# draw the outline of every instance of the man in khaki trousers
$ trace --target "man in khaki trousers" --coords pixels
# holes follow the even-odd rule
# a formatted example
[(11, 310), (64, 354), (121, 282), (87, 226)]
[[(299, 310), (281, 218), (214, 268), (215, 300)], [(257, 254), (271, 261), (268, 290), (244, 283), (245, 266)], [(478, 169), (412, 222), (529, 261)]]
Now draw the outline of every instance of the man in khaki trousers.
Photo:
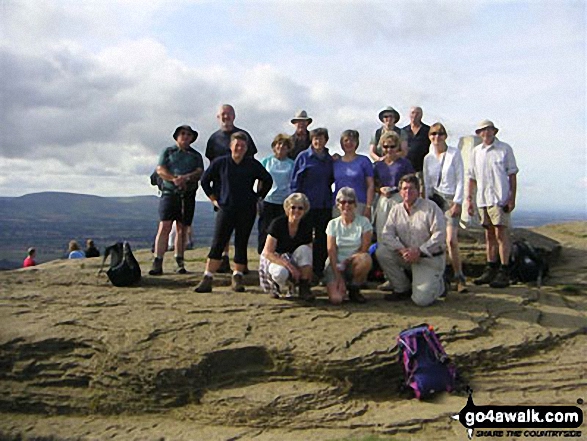
[[(392, 285), (393, 293), (384, 295), (386, 301), (399, 301), (411, 297), (414, 303), (420, 306), (428, 306), (446, 292), (444, 282), (446, 229), (444, 215), (440, 209), (433, 201), (419, 197), (420, 191), (419, 180), (415, 174), (409, 174), (401, 178), (399, 184), (400, 192), (403, 202), (392, 207), (377, 248), (376, 257), (387, 279)], [(412, 276), (411, 283), (405, 270), (411, 270)]]

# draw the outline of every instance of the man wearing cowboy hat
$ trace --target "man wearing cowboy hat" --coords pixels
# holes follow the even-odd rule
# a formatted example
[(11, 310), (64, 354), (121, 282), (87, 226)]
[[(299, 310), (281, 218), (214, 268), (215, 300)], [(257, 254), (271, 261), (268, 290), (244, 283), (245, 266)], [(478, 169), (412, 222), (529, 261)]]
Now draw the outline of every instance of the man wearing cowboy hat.
[(396, 132), (402, 141), (401, 145), (402, 157), (407, 154), (407, 133), (394, 125), (400, 120), (400, 115), (393, 107), (389, 106), (379, 112), (378, 116), (379, 120), (383, 123), (382, 127), (378, 128), (370, 142), (369, 150), (371, 159), (376, 162), (382, 160), (384, 155), (381, 147), (379, 143), (382, 134), (392, 130)]
[(308, 117), (307, 113), (304, 109), (295, 114), (294, 118), (291, 119), (291, 123), (296, 126), (296, 130), (292, 137), (293, 148), (288, 153), (288, 157), (295, 160), (300, 152), (307, 149), (311, 144), (309, 132), (307, 128), (312, 122), (312, 118)]
[[(485, 232), (487, 264), (482, 276), (473, 281), (476, 285), (487, 284), (494, 288), (506, 288), (510, 282), (508, 265), (510, 256), (511, 243), (510, 236), (510, 216), (515, 206), (518, 167), (511, 146), (498, 140), (495, 136), (499, 129), (489, 120), (483, 120), (474, 132), (482, 138), (482, 143), (473, 149), (469, 163), (469, 168), (467, 173), (469, 180), (468, 212), (471, 217), (475, 209), (472, 196), (477, 189), (476, 202)], [(501, 261), (500, 267), (498, 257)]]
[(160, 221), (155, 243), (154, 253), (155, 255), (150, 275), (162, 275), (163, 256), (167, 248), (168, 237), (174, 221), (176, 221), (177, 231), (175, 242), (175, 257), (177, 265), (176, 272), (185, 275), (184, 258), (185, 234), (193, 219), (195, 208), (195, 196), (198, 186), (198, 182), (203, 172), (204, 166), (201, 154), (189, 146), (198, 138), (198, 132), (194, 130), (187, 124), (176, 128), (173, 136), (177, 145), (165, 149), (160, 155), (156, 171), (162, 180), (161, 195), (159, 206), (159, 213)]

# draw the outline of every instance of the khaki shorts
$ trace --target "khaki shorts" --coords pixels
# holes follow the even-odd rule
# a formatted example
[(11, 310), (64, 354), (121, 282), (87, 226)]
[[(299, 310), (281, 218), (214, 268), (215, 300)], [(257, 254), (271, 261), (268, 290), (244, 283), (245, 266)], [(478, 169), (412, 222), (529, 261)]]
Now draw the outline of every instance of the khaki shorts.
[(444, 200), (443, 208), (442, 206), (441, 209), (444, 213), (447, 226), (457, 227), (459, 226), (460, 216), (452, 217), (451, 218), (450, 209), (451, 208), (454, 196), (442, 194), (436, 191), (435, 193), (442, 197)]
[(479, 212), (481, 219), (481, 223), (484, 227), (495, 226), (503, 226), (509, 228), (511, 223), (511, 217), (510, 213), (505, 212), (502, 207), (498, 206), (491, 206), (487, 207), (480, 207)]

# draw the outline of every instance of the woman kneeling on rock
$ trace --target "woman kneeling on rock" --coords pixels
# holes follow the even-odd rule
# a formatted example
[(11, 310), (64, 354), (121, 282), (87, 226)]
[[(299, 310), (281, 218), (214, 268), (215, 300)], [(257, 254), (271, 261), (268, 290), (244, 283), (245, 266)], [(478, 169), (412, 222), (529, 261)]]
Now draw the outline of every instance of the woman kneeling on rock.
[(352, 302), (365, 303), (366, 299), (360, 292), (360, 287), (366, 280), (372, 265), (372, 261), (368, 251), (371, 242), (373, 226), (365, 216), (355, 214), (355, 210), (357, 201), (355, 191), (349, 187), (343, 187), (338, 192), (336, 198), (336, 205), (342, 215), (330, 221), (326, 229), (328, 254), (327, 266), (325, 273), (328, 294), (330, 302), (334, 304), (339, 304), (348, 299)]
[(312, 275), (312, 243), (313, 237), (312, 226), (305, 215), (310, 207), (308, 198), (302, 193), (293, 193), (285, 199), (283, 205), (286, 214), (273, 220), (267, 229), (268, 234), (263, 251), (260, 257), (259, 270), (260, 284), (264, 291), (269, 293), (276, 298), (292, 298), (295, 283), (299, 286), (299, 297), (309, 302), (315, 300), (310, 288), (310, 282)]

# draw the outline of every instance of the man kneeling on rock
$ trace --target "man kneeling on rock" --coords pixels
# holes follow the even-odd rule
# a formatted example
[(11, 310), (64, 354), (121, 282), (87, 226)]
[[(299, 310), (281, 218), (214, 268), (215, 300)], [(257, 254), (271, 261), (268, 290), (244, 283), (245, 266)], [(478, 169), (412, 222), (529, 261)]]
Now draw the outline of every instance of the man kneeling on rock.
[[(419, 306), (428, 306), (445, 293), (444, 283), (446, 227), (443, 213), (433, 201), (420, 198), (419, 180), (415, 174), (409, 174), (402, 177), (399, 182), (400, 193), (403, 203), (393, 206), (383, 229), (376, 255), (386, 277), (392, 285), (393, 293), (384, 295), (385, 300), (394, 301), (410, 298)], [(412, 283), (408, 277), (405, 270), (412, 270)]]

